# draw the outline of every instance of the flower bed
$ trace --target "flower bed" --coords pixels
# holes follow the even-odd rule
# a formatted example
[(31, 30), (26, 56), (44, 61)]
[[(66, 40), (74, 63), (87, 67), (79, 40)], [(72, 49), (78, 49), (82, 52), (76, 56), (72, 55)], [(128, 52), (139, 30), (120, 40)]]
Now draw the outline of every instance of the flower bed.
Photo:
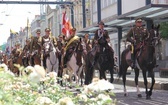
[[(49, 77), (45, 78), (42, 82), (36, 83), (28, 80), (27, 76), (17, 77), (14, 76), (2, 70), (0, 70), (0, 105), (82, 105), (115, 105), (117, 100), (113, 100), (112, 97), (114, 98), (114, 95), (112, 91), (108, 91), (114, 88), (113, 85), (104, 80), (99, 80), (92, 82), (94, 83), (87, 86), (81, 87), (80, 86), (80, 91), (76, 94), (67, 87), (71, 85), (66, 81), (63, 83), (65, 87), (61, 87), (60, 85), (56, 83), (55, 79), (53, 77)], [(105, 86), (107, 87), (103, 87), (103, 85)]]

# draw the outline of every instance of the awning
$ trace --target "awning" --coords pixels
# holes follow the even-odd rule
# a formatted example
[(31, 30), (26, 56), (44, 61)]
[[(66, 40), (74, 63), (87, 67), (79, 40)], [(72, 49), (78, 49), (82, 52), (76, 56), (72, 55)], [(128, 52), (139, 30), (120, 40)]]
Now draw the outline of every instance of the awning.
[[(111, 32), (115, 32), (117, 31), (116, 27), (122, 27), (124, 31), (125, 30), (129, 28), (134, 25), (135, 19), (140, 18), (142, 18), (144, 20), (153, 20), (154, 23), (158, 23), (166, 21), (168, 21), (168, 4), (152, 4), (148, 5), (138, 9), (132, 11), (115, 17), (116, 18), (112, 18), (110, 19), (104, 20), (105, 26), (106, 24), (105, 29), (106, 29)], [(86, 28), (81, 31), (78, 32), (93, 32), (98, 29), (98, 25), (93, 25), (93, 26)]]

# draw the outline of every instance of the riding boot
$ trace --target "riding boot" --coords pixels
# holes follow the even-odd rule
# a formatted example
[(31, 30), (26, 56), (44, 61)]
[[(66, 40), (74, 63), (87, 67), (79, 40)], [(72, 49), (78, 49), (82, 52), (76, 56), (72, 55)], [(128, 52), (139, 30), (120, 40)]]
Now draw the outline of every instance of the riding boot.
[(36, 65), (34, 63), (34, 59), (35, 58), (31, 57), (31, 66), (32, 66)]
[(63, 67), (66, 68), (67, 66), (67, 55), (64, 56)]
[(135, 65), (135, 58), (134, 53), (131, 53), (131, 58), (132, 62), (131, 67), (133, 68), (137, 67)]
[(46, 57), (44, 57), (43, 60), (43, 66), (45, 70), (47, 68), (46, 63)]
[(100, 54), (96, 53), (94, 59), (92, 66), (94, 66), (96, 63), (98, 59), (98, 55)]

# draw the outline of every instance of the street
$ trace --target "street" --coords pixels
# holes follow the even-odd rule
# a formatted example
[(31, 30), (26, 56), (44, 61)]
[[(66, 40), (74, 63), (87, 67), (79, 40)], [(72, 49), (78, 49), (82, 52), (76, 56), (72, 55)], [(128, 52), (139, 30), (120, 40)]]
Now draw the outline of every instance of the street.
[(123, 91), (123, 87), (122, 85), (114, 84), (114, 88), (115, 86), (114, 92), (116, 96), (114, 99), (116, 98), (118, 103), (116, 104), (119, 105), (168, 105), (168, 91), (162, 90), (154, 90), (150, 100), (146, 100), (145, 90), (144, 88), (140, 88), (140, 90), (142, 94), (142, 98), (138, 98), (137, 96), (136, 89), (137, 88), (128, 86), (127, 87), (128, 96), (126, 98), (124, 95)]

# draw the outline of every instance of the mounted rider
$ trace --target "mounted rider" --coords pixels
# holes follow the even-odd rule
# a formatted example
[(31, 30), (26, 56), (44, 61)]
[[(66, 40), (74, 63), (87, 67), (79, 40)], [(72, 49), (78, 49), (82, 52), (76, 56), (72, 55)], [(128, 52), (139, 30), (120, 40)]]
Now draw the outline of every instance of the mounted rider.
[(17, 58), (19, 57), (21, 52), (22, 52), (22, 49), (20, 47), (20, 43), (18, 42), (16, 42), (15, 47), (12, 51), (11, 54), (12, 54), (11, 57), (12, 61), (13, 59), (13, 63), (16, 63)]
[[(59, 67), (63, 67), (62, 66), (62, 58), (63, 52), (65, 45), (65, 36), (62, 34), (61, 33), (58, 37), (57, 44), (58, 50), (59, 48), (59, 53), (58, 57), (59, 61)], [(62, 68), (58, 68), (60, 69)]]
[(46, 44), (50, 43), (54, 45), (55, 48), (57, 45), (57, 39), (53, 36), (50, 35), (50, 30), (51, 32), (50, 28), (46, 28), (45, 30), (45, 34), (42, 38), (43, 54), (43, 67), (46, 69), (47, 68), (46, 63), (46, 59), (49, 55), (49, 53), (45, 53), (45, 44)]
[(30, 62), (33, 67), (35, 65), (34, 60), (35, 53), (36, 54), (40, 55), (40, 53), (42, 52), (38, 51), (39, 47), (41, 47), (42, 38), (41, 35), (41, 31), (42, 30), (38, 29), (36, 31), (36, 36), (32, 36), (31, 38), (30, 47), (30, 55), (31, 53)]
[(113, 58), (114, 54), (114, 51), (111, 46), (110, 47), (108, 43), (110, 43), (110, 38), (107, 30), (104, 29), (104, 23), (105, 22), (101, 21), (97, 24), (99, 25), (99, 29), (97, 30), (96, 30), (93, 41), (94, 41), (93, 44), (93, 49), (94, 51), (95, 47), (98, 47), (98, 51), (96, 53), (94, 58), (95, 58), (93, 63), (94, 65), (97, 60), (100, 54), (101, 53), (102, 53), (106, 50), (108, 50), (109, 56), (112, 58), (110, 59), (115, 59)]
[[(22, 62), (24, 62), (24, 59), (27, 59), (27, 64), (28, 64), (29, 50), (30, 50), (30, 40), (29, 39), (26, 39), (26, 43), (23, 49), (24, 56), (22, 57)], [(23, 64), (25, 64), (23, 63)]]
[(89, 52), (92, 48), (91, 40), (89, 38), (89, 34), (87, 32), (84, 36), (83, 40), (85, 43), (87, 52), (88, 50)]
[(142, 26), (142, 20), (143, 19), (139, 18), (135, 20), (135, 26), (131, 28), (127, 34), (127, 39), (125, 39), (129, 42), (131, 42), (132, 46), (131, 51), (132, 49), (131, 56), (131, 62), (130, 60), (131, 64), (131, 67), (134, 68), (136, 67), (135, 63), (137, 51), (139, 51), (142, 46), (143, 42), (149, 38), (149, 33), (147, 29), (143, 27)]
[(71, 32), (69, 37), (65, 40), (67, 40), (67, 42), (64, 49), (65, 54), (64, 59), (64, 68), (68, 67), (67, 66), (67, 63), (70, 59), (72, 55), (75, 50), (76, 46), (77, 46), (79, 41), (79, 37), (77, 36), (76, 35), (76, 28), (72, 28), (70, 32)]

